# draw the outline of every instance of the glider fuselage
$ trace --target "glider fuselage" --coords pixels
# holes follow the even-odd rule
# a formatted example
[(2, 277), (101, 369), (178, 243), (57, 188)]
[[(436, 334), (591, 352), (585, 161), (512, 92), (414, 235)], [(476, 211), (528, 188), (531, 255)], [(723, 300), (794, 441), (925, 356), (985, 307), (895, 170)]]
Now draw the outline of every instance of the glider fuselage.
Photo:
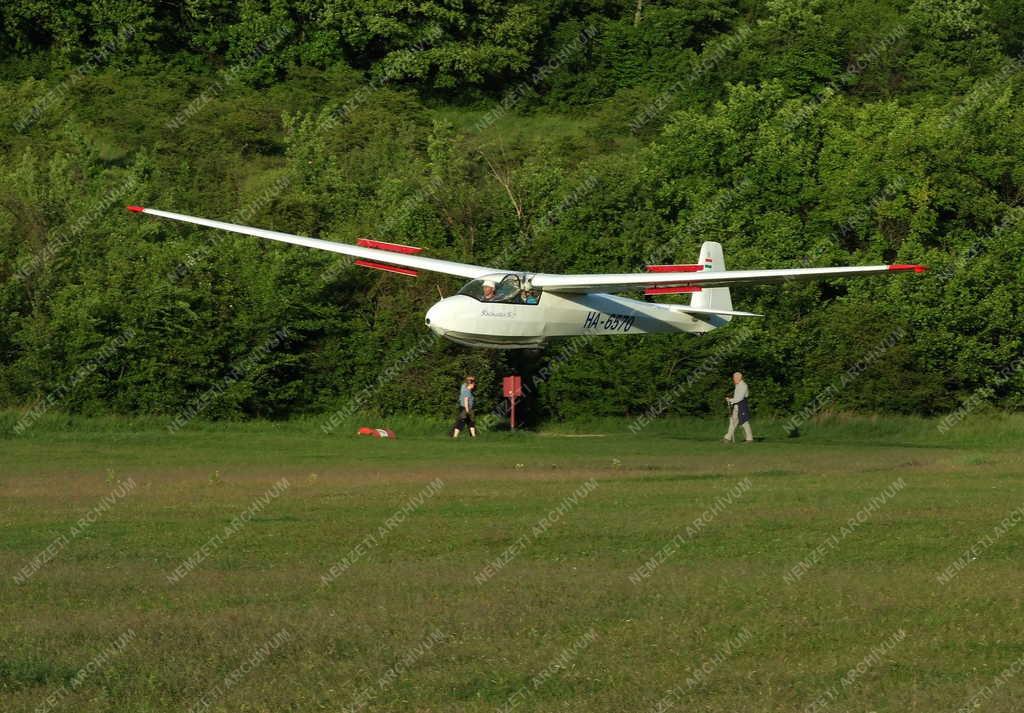
[(552, 338), (588, 335), (674, 333), (703, 333), (728, 323), (729, 317), (704, 315), (699, 318), (689, 314), (673, 311), (672, 305), (653, 303), (612, 294), (542, 292), (535, 303), (493, 302), (462, 294), (443, 299), (432, 306), (425, 316), (425, 324), (438, 335), (467, 346), (502, 349), (536, 349)]

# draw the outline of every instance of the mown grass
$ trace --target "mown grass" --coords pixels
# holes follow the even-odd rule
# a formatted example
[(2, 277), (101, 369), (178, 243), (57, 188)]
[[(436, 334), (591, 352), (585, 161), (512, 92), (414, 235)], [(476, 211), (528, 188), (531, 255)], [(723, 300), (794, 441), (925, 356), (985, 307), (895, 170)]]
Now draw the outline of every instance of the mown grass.
[[(161, 419), (81, 419), (49, 414), (22, 435), (0, 440), (0, 622), (0, 709), (100, 711), (341, 711), (362, 700), (370, 711), (575, 711), (747, 711), (842, 711), (953, 711), (989, 685), (981, 710), (1016, 711), (1024, 673), (993, 681), (1024, 654), (1020, 527), (1007, 527), (945, 584), (937, 577), (1024, 501), (1019, 457), (1022, 419), (974, 416), (942, 436), (934, 420), (837, 418), (806, 426), (799, 438), (785, 438), (780, 423), (759, 423), (765, 441), (749, 446), (719, 444), (720, 423), (696, 420), (659, 421), (635, 436), (624, 421), (602, 421), (450, 442), (439, 435), (448, 425), (413, 419), (388, 422), (401, 436), (393, 442), (353, 436), (355, 421), (324, 435), (317, 419), (275, 423), (197, 423), (173, 435)], [(26, 580), (14, 580), (27, 563), (129, 479), (135, 485)], [(177, 582), (168, 576), (284, 477), (288, 485)], [(79, 672), (128, 630), (135, 635), (125, 649), (77, 679)], [(438, 477), (444, 486), (398, 521), (388, 519)], [(338, 576), (322, 579), (370, 533), (378, 539)], [(673, 541), (669, 556), (638, 583), (629, 575)], [(824, 542), (824, 555), (797, 580), (785, 576)], [(485, 582), (477, 576), (505, 552), (515, 555)], [(597, 487), (568, 507), (565, 499), (592, 479)], [(867, 508), (872, 510), (844, 536), (842, 527)], [(901, 481), (904, 485), (881, 505), (878, 495)], [(16, 417), (5, 413), (0, 426), (8, 433)], [(846, 672), (867, 659), (864, 671), (849, 679)], [(279, 647), (265, 646), (283, 631), (288, 636)], [(424, 648), (434, 631), (443, 639)]]

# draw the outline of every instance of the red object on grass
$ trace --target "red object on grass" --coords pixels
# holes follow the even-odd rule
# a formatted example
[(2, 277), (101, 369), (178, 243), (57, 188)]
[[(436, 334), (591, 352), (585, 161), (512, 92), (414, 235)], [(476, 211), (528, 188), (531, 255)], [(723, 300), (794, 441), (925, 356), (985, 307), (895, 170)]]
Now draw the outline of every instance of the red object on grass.
[(357, 431), (358, 435), (370, 436), (378, 438), (390, 438), (392, 439), (397, 438), (393, 430), (388, 429), (361, 427)]

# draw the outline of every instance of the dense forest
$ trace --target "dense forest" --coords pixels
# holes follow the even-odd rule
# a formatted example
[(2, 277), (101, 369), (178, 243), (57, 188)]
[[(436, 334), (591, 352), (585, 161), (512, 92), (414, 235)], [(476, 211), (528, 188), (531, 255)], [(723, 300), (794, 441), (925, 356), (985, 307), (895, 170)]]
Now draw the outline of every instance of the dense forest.
[[(832, 410), (941, 414), (968, 402), (1015, 410), (1024, 404), (1021, 373), (1024, 146), (1024, 6), (1016, 0), (524, 0), (520, 2), (372, 0), (102, 0), (30, 0), (0, 9), (0, 406), (81, 412), (276, 418), (341, 411), (450, 414), (461, 375), (476, 373), (484, 409), (496, 403), (502, 374), (525, 373), (533, 418), (718, 412), (732, 370), (746, 371), (761, 414)], [(425, 247), (434, 257), (548, 272), (640, 271), (647, 262), (693, 262), (704, 239), (721, 241), (730, 268), (925, 262), (926, 275), (733, 289), (736, 307), (765, 314), (701, 337), (611, 337), (555, 343), (541, 354), (471, 350), (433, 337), (422, 322), (425, 309), (459, 282), (431, 275), (409, 278), (361, 269), (340, 256), (136, 216), (123, 210), (130, 203), (346, 242), (365, 236)]]

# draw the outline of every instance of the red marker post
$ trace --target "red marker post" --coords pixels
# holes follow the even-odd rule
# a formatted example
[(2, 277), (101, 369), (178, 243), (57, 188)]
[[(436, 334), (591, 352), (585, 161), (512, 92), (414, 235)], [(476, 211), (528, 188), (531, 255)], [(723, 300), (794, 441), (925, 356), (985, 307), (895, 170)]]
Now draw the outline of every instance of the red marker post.
[(515, 376), (507, 376), (503, 378), (503, 395), (510, 400), (510, 427), (513, 431), (516, 427), (515, 410), (516, 399), (522, 396), (521, 377), (517, 375)]

